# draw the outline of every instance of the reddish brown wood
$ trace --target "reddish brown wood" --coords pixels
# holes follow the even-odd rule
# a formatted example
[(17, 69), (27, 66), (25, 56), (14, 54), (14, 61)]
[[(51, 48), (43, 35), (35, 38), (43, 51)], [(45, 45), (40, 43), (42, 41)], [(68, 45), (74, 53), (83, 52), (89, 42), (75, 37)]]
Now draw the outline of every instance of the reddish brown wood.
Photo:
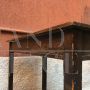
[[(74, 22), (74, 23), (69, 24), (65, 25), (67, 24), (60, 26), (62, 25), (56, 27), (51, 27), (53, 28), (52, 31), (53, 38), (52, 43), (52, 48), (49, 47), (49, 29), (46, 29), (46, 30), (34, 33), (36, 37), (40, 42), (41, 40), (41, 48), (30, 35), (27, 40), (27, 37), (24, 37), (19, 39), (22, 47), (20, 49), (17, 45), (15, 41), (16, 40), (11, 40), (10, 43), (12, 43), (12, 47), (9, 48), (15, 52), (19, 52), (23, 53), (28, 52), (26, 53), (30, 52), (34, 55), (44, 55), (48, 53), (49, 53), (48, 57), (52, 57), (52, 55), (55, 59), (56, 58), (54, 54), (58, 53), (58, 58), (62, 58), (61, 57), (64, 59), (64, 63), (65, 61), (64, 57), (65, 53), (69, 53), (69, 71), (67, 74), (64, 69), (64, 90), (72, 90), (72, 87), (75, 90), (82, 90), (82, 60), (86, 59), (87, 57), (88, 56), (84, 56), (90, 53), (90, 30), (89, 32), (90, 28), (90, 25), (83, 24)], [(61, 41), (61, 33), (59, 29), (58, 28), (58, 27), (60, 28), (61, 27), (64, 33), (64, 42), (62, 46), (59, 46)], [(66, 67), (64, 64), (64, 68)], [(87, 58), (90, 59), (90, 57)], [(67, 58), (66, 59), (67, 61)]]

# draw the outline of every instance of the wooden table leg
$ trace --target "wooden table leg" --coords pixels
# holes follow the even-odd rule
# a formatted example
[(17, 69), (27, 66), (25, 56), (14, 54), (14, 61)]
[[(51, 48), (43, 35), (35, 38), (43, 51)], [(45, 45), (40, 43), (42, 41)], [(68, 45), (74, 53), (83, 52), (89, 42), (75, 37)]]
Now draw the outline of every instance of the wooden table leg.
[(43, 56), (42, 61), (42, 90), (47, 90), (47, 57), (45, 56)]
[(10, 52), (9, 55), (9, 77), (8, 86), (8, 90), (13, 90), (13, 72), (14, 60), (14, 52)]
[(82, 90), (82, 60), (80, 60), (79, 55), (80, 54), (75, 55), (77, 54), (73, 53), (73, 57), (72, 59), (72, 55), (68, 53), (65, 54), (64, 65), (64, 90)]

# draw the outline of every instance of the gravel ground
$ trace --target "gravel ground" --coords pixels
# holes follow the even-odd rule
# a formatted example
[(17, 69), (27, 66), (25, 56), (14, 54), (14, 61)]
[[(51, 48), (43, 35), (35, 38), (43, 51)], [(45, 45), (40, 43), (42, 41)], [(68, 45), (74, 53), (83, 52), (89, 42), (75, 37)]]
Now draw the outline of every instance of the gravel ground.
[[(29, 57), (21, 57), (15, 58), (14, 67), (14, 90), (42, 90), (41, 83), (42, 83), (41, 79), (42, 79), (41, 71), (42, 67), (42, 62), (41, 64), (42, 58), (38, 56), (39, 57), (35, 56), (31, 56)], [(62, 60), (52, 59), (53, 58), (48, 58), (48, 71), (47, 86), (47, 90), (63, 90), (63, 64)], [(0, 59), (0, 90), (7, 90), (8, 84), (8, 58), (3, 58), (5, 57), (1, 58)], [(88, 62), (84, 62), (83, 65), (83, 90), (90, 90), (90, 61)]]

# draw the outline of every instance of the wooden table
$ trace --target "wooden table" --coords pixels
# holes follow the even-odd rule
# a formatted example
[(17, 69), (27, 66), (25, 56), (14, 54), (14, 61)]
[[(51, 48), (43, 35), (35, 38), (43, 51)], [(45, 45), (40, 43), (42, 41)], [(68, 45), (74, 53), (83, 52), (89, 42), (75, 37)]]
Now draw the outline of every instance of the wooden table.
[(82, 90), (82, 61), (90, 59), (89, 55), (90, 51), (90, 25), (83, 24), (83, 23), (73, 22), (71, 22), (67, 23), (60, 25), (45, 29), (34, 33), (18, 39), (17, 38), (17, 43), (15, 38), (9, 42), (10, 48), (9, 53), (10, 57), (9, 62), (9, 86), (8, 90), (13, 90), (13, 75), (14, 57), (15, 53), (20, 53), (24, 54), (27, 53), (31, 53), (33, 55), (37, 55), (42, 56), (42, 90), (47, 90), (47, 57), (51, 57), (56, 58), (63, 59), (64, 63), (64, 90)]

